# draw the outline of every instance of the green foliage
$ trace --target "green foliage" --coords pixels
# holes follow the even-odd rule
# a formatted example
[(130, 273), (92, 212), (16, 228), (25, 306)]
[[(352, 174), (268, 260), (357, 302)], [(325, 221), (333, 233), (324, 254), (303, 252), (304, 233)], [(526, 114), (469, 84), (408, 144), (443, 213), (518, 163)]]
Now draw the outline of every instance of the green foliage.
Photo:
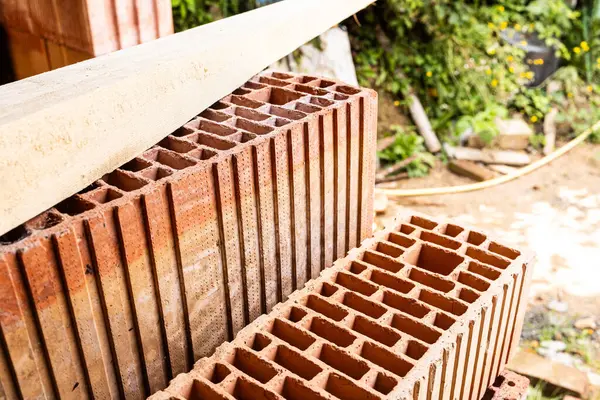
[(246, 0), (171, 0), (172, 4), (173, 16), (175, 31), (178, 32), (201, 25), (212, 22), (217, 19), (230, 16), (254, 8), (254, 1)]
[(543, 148), (546, 142), (545, 137), (546, 136), (542, 133), (538, 134), (535, 134), (531, 136), (530, 135), (529, 141), (532, 147), (539, 150)]
[[(485, 124), (487, 113), (498, 104), (508, 105), (515, 92), (528, 92), (521, 87), (535, 77), (524, 60), (524, 42), (514, 46), (508, 43), (507, 38), (524, 38), (521, 42), (535, 34), (554, 48), (565, 59), (571, 55), (562, 38), (563, 32), (571, 30), (579, 14), (569, 8), (564, 0), (506, 0), (465, 2), (450, 0), (382, 0), (359, 15), (361, 27), (349, 22), (356, 52), (355, 61), (360, 82), (364, 85), (372, 84), (396, 96), (406, 98), (411, 91), (420, 98), (436, 132), (452, 134), (452, 122), (463, 117), (471, 117), (470, 123)], [(519, 102), (539, 119), (543, 118), (542, 110), (547, 107), (540, 96), (526, 95)], [(487, 126), (480, 130), (486, 138), (493, 137), (494, 129)], [(461, 126), (468, 124), (462, 119)]]
[(382, 161), (390, 163), (401, 161), (416, 155), (416, 159), (406, 166), (406, 170), (410, 178), (419, 177), (427, 175), (431, 167), (433, 167), (435, 162), (435, 157), (426, 151), (423, 138), (413, 131), (407, 131), (400, 126), (394, 125), (391, 128), (395, 136), (395, 141), (387, 148), (379, 152), (379, 156)]
[(460, 117), (457, 122), (455, 128), (456, 133), (459, 135), (470, 129), (481, 138), (484, 143), (490, 144), (499, 133), (497, 126), (495, 122), (496, 118), (506, 118), (508, 115), (508, 110), (504, 107), (497, 104), (491, 103), (482, 111), (477, 113), (473, 116), (467, 115)]

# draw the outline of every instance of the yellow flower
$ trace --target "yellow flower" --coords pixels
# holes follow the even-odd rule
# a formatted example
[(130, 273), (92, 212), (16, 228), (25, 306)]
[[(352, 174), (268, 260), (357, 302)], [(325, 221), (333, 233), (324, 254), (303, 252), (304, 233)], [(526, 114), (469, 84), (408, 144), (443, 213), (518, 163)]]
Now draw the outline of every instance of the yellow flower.
[(500, 25), (500, 29), (502, 30), (505, 30), (507, 28), (508, 24), (505, 20), (504, 23), (503, 21)]
[(505, 7), (501, 5), (497, 7), (497, 8), (499, 12), (503, 12), (505, 11)]
[(506, 60), (508, 61), (506, 62), (512, 62), (514, 60), (513, 56), (508, 56)]
[(590, 51), (588, 50), (590, 49), (588, 43), (586, 41), (582, 41), (580, 44), (581, 47), (584, 52)]
[(497, 79), (493, 79), (491, 82), (491, 86), (493, 87), (497, 87), (498, 83), (498, 80)]
[(600, 57), (597, 58), (597, 63), (600, 64)]
[(517, 31), (520, 31), (521, 29), (521, 25), (517, 23), (517, 24), (514, 25), (514, 29)]
[(574, 47), (573, 50), (574, 53), (579, 54), (580, 54), (581, 50), (581, 48), (579, 47)]
[(593, 93), (593, 87), (590, 85), (587, 86), (587, 91), (591, 93), (592, 91)]
[(519, 43), (523, 46), (527, 46), (528, 42), (525, 40), (523, 40)]
[(520, 75), (521, 78), (525, 78), (526, 77), (526, 73), (525, 72), (521, 72)]
[(495, 26), (492, 22), (488, 22), (488, 28), (493, 29), (495, 28)]
[(511, 67), (509, 67), (509, 71), (510, 73), (514, 73), (514, 69), (511, 65)]
[(530, 120), (533, 124), (534, 123), (538, 121), (538, 117), (534, 115), (535, 116), (531, 116)]
[(569, 92), (568, 94), (567, 92), (567, 97), (570, 98), (574, 97), (573, 96), (573, 93)]
[(393, 101), (395, 102), (393, 103), (395, 107), (399, 107), (400, 106), (400, 102), (399, 100), (395, 100), (397, 101)]
[(496, 50), (493, 48), (489, 48), (491, 49), (487, 49), (489, 50), (487, 51), (489, 55), (494, 55), (496, 54)]
[(432, 77), (432, 72), (431, 71), (427, 71), (426, 74), (427, 77)]
[(533, 80), (534, 74), (532, 71), (529, 71), (525, 74), (526, 76), (526, 78), (531, 80), (532, 78)]
[(491, 75), (492, 73), (491, 69), (487, 68), (489, 69), (486, 69), (485, 73), (487, 74), (485, 75)]
[(542, 59), (536, 59), (535, 61), (534, 59), (534, 64), (537, 65), (542, 65), (544, 64), (544, 60)]

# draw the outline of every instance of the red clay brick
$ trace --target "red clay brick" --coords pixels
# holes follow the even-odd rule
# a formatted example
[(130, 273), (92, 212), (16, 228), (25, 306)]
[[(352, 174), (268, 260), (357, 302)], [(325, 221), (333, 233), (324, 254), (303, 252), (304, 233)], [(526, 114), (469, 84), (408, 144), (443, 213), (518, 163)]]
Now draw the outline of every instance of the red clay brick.
[[(526, 380), (507, 372), (500, 374), (506, 363), (504, 356), (514, 348), (518, 337), (531, 270), (532, 256), (500, 245), (497, 241), (470, 229), (420, 215), (406, 214), (398, 217), (394, 224), (339, 260), (283, 303), (242, 330), (233, 342), (221, 345), (211, 357), (199, 360), (191, 372), (177, 376), (167, 389), (154, 395), (151, 399), (233, 398), (238, 399), (366, 399), (481, 399), (521, 399), (527, 386)], [(476, 244), (470, 243), (473, 236), (477, 236)]]
[[(209, 355), (259, 315), (268, 312), (350, 249), (349, 245), (370, 237), (373, 214), (369, 209), (373, 190), (375, 151), (376, 94), (369, 90), (351, 88), (342, 84), (312, 77), (270, 73), (255, 77), (152, 148), (65, 201), (0, 238), (0, 327), (5, 345), (0, 358), (0, 385), (7, 397), (115, 397), (138, 398), (163, 389), (174, 376), (192, 369), (194, 361)], [(346, 174), (347, 165), (353, 165), (363, 176)], [(345, 127), (354, 127), (352, 143), (347, 142)]]

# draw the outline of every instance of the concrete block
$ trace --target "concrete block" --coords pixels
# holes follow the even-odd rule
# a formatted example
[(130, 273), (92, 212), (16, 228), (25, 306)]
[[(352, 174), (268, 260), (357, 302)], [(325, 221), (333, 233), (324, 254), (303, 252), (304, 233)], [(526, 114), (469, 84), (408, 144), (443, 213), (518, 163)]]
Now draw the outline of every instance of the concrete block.
[(178, 376), (167, 389), (154, 395), (151, 399), (233, 398), (290, 399), (522, 399), (527, 389), (527, 379), (503, 370), (512, 351), (516, 349), (520, 335), (532, 268), (533, 255), (509, 247), (479, 231), (447, 221), (407, 212), (401, 215), (388, 227), (336, 262), (286, 301), (239, 332), (235, 340), (219, 347), (212, 356), (199, 360), (190, 373)]
[(257, 76), (133, 160), (39, 216), (0, 237), (0, 328), (4, 343), (0, 355), (0, 387), (7, 398), (120, 398), (141, 398), (166, 387), (171, 378), (190, 370), (196, 360), (211, 355), (217, 346), (230, 339), (261, 314), (267, 313), (299, 289), (372, 233), (377, 93), (328, 80), (274, 72)]

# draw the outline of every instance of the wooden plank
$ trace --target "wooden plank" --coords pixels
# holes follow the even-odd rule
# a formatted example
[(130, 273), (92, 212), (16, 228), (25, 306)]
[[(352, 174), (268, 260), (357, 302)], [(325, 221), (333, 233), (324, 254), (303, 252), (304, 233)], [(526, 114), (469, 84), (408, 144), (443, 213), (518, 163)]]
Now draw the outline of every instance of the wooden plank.
[(461, 160), (453, 160), (449, 162), (448, 167), (450, 170), (456, 174), (470, 178), (477, 181), (483, 181), (491, 179), (495, 177), (495, 173), (489, 169), (476, 163), (471, 161)]
[(373, 0), (288, 0), (161, 39), (0, 87), (0, 181), (4, 182), (0, 196), (0, 235), (83, 188), (106, 173), (125, 163), (175, 130), (217, 100), (234, 90), (252, 76), (335, 24), (370, 4)]

